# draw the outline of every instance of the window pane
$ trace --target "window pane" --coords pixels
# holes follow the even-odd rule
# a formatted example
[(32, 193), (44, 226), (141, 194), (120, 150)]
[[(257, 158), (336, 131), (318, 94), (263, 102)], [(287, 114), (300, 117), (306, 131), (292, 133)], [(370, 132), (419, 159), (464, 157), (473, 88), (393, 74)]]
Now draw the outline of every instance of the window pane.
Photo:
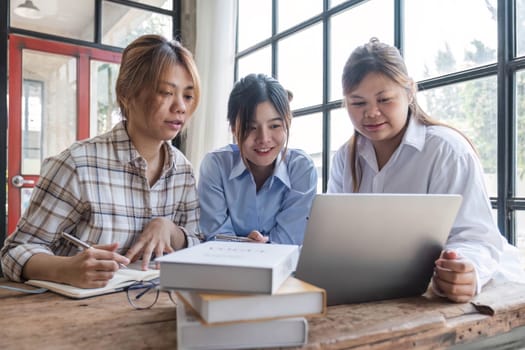
[(134, 0), (135, 2), (144, 4), (161, 8), (167, 10), (172, 10), (173, 8), (173, 1), (175, 0)]
[(38, 173), (40, 164), (42, 160), (42, 133), (44, 86), (44, 81), (24, 79), (23, 84), (22, 107), (22, 163), (22, 173)]
[(21, 191), (21, 195), (20, 212), (22, 213), (26, 210), (29, 205), (31, 196), (33, 191), (33, 188), (21, 188), (20, 191)]
[(278, 53), (278, 78), (283, 86), (287, 89), (291, 90), (294, 96), (291, 105), (292, 109), (319, 104), (322, 102), (322, 89), (323, 85), (322, 74), (323, 70), (322, 49), (322, 28), (321, 24), (317, 24), (284, 39), (279, 42)]
[(102, 11), (102, 43), (108, 45), (120, 47), (125, 47), (136, 38), (144, 34), (158, 34), (171, 39), (173, 31), (172, 17), (117, 4), (104, 1)]
[(341, 108), (336, 110), (331, 111), (330, 118), (330, 155), (329, 159), (331, 160), (335, 153), (342, 145), (348, 141), (353, 134), (354, 130), (353, 126), (345, 108)]
[(523, 211), (516, 211), (516, 245), (520, 252), (521, 253), (522, 261), (525, 261), (525, 212)]
[(272, 33), (272, 0), (259, 0), (255, 1), (251, 0), (239, 0), (238, 9), (239, 14), (238, 19), (238, 35), (237, 39), (239, 52), (261, 41), (270, 37)]
[(246, 56), (244, 56), (238, 60), (238, 73), (237, 75), (238, 79), (247, 75), (251, 73), (263, 73), (272, 76), (271, 65), (271, 49), (269, 45)]
[(293, 118), (290, 130), (290, 137), (288, 143), (288, 148), (295, 148), (304, 150), (307, 153), (313, 158), (318, 174), (318, 181), (317, 192), (322, 193), (322, 114), (318, 113), (315, 114), (298, 117)]
[(349, 9), (333, 17), (330, 22), (331, 43), (330, 44), (330, 100), (336, 100), (342, 98), (341, 77), (344, 65), (350, 54), (356, 47), (368, 42), (370, 38), (375, 36), (384, 42), (392, 45), (394, 36), (393, 31), (394, 27), (393, 22), (393, 1), (389, 0), (373, 0)]
[(323, 9), (323, 0), (278, 0), (278, 31), (282, 31), (321, 13)]
[(452, 0), (406, 0), (404, 33), (406, 41), (404, 50), (405, 58), (409, 72), (415, 80), (420, 80), (463, 70), (495, 62), (497, 57), (497, 25), (496, 20), (497, 0), (464, 0), (460, 1)]
[(119, 64), (91, 60), (90, 102), (91, 106), (90, 111), (90, 136), (99, 135), (108, 131), (119, 121), (122, 119), (116, 99), (115, 92), (116, 79), (118, 74)]
[(23, 65), (23, 75), (24, 87), (22, 99), (22, 114), (21, 118), (22, 142), (22, 174), (39, 174), (41, 163), (45, 158), (57, 154), (74, 142), (76, 137), (77, 101), (76, 95), (77, 91), (77, 63), (75, 57), (46, 53), (30, 50), (24, 50), (22, 59)]
[(331, 7), (335, 7), (335, 6), (344, 2), (348, 0), (329, 0), (330, 6)]
[(517, 8), (516, 13), (517, 38), (517, 51), (519, 57), (525, 55), (525, 1), (518, 1), (516, 7)]
[(34, 1), (33, 4), (39, 9), (31, 13), (20, 12), (16, 9), (23, 1), (10, 0), (10, 25), (14, 27), (43, 33), (92, 42), (94, 41), (94, 22), (95, 0), (69, 1), (61, 1), (59, 5), (58, 0)]
[(517, 160), (516, 161), (516, 195), (520, 197), (525, 196), (525, 71), (518, 71), (516, 74), (516, 106), (517, 134), (515, 138)]
[(418, 99), (424, 110), (428, 112), (431, 116), (459, 129), (473, 142), (480, 156), (485, 176), (485, 180), (489, 196), (497, 197), (497, 82), (496, 77), (490, 77), (418, 92)]

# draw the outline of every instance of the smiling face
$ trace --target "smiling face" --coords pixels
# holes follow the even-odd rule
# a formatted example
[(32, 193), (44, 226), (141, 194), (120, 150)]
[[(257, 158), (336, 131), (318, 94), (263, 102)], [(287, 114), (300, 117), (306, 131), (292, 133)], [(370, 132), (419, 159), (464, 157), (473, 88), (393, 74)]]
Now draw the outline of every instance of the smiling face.
[(268, 101), (257, 104), (254, 117), (250, 124), (245, 138), (241, 144), (243, 154), (253, 174), (262, 173), (267, 173), (274, 167), (274, 163), (279, 153), (286, 143), (286, 127), (283, 117), (279, 115), (272, 104)]
[(190, 114), (194, 108), (194, 87), (192, 78), (186, 68), (180, 64), (175, 64), (167, 68), (160, 77), (156, 91), (152, 93), (144, 89), (138, 97), (132, 101), (128, 114), (128, 132), (134, 143), (160, 143), (175, 138), (191, 115)]
[(355, 129), (365, 137), (371, 140), (376, 149), (387, 147), (391, 154), (397, 147), (402, 139), (407, 121), (410, 99), (408, 91), (404, 88), (383, 74), (372, 72), (366, 75), (356, 87), (345, 96), (345, 101), (347, 110)]

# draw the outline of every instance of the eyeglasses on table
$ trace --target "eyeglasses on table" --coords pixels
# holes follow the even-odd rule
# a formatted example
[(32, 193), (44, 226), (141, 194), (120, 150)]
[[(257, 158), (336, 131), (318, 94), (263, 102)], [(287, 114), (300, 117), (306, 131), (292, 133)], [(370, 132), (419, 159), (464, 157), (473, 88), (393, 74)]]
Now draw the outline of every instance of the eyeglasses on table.
[(155, 305), (159, 297), (160, 292), (163, 291), (167, 293), (170, 299), (175, 306), (177, 304), (175, 296), (175, 292), (170, 290), (162, 290), (159, 284), (159, 279), (158, 278), (148, 281), (138, 281), (128, 286), (123, 290), (125, 290), (128, 302), (136, 309), (140, 310), (149, 309)]

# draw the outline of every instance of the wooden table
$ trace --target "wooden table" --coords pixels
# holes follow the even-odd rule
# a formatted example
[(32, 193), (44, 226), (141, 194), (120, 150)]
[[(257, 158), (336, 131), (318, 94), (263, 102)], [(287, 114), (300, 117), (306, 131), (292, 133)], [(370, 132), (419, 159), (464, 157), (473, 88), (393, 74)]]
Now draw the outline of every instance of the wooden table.
[[(520, 329), (525, 323), (525, 285), (505, 285), (488, 289), (479, 296), (475, 303), (455, 304), (431, 296), (349, 305), (329, 307), (326, 317), (309, 319), (309, 342), (303, 349), (440, 349), (483, 340), (498, 339), (491, 337)], [(81, 300), (72, 300), (49, 292), (37, 295), (29, 295), (0, 289), (0, 349), (176, 349), (176, 314), (174, 306), (164, 292), (157, 303), (151, 310), (135, 310), (128, 304), (124, 292)], [(0, 279), (0, 285), (23, 286)], [(516, 341), (525, 348), (525, 339)]]

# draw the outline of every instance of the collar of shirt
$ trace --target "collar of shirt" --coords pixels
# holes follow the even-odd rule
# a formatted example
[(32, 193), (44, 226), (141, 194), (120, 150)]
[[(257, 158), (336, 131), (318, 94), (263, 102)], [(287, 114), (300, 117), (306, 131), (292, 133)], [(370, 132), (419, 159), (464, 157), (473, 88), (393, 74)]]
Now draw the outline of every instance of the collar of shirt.
[[(114, 126), (111, 132), (112, 143), (113, 143), (118, 161), (125, 163), (139, 164), (143, 162), (143, 159), (133, 144), (127, 132), (125, 119)], [(163, 150), (168, 157), (164, 164), (163, 171), (164, 172), (173, 167), (175, 167), (175, 155), (172, 147), (166, 140), (163, 144)]]
[[(283, 184), (289, 188), (291, 188), (290, 182), (291, 183), (288, 172), (286, 162), (282, 158), (282, 151), (278, 156), (276, 160), (276, 166), (270, 179), (269, 186), (271, 187), (273, 183), (274, 179), (279, 179)], [(245, 164), (240, 155), (240, 151), (237, 144), (232, 144), (231, 147), (232, 151), (234, 154), (234, 163), (229, 178), (230, 180), (244, 175), (249, 173), (248, 169), (247, 169)]]
[[(426, 126), (414, 118), (410, 118), (408, 124), (406, 131), (400, 144), (392, 156), (395, 159), (404, 145), (413, 147), (419, 151), (422, 151), (424, 147), (426, 138)], [(368, 139), (362, 136), (358, 138), (358, 144), (357, 146), (360, 151), (359, 153), (361, 158), (377, 171), (377, 160), (372, 142)]]
[(410, 118), (407, 129), (403, 138), (401, 145), (405, 145), (412, 146), (418, 150), (418, 151), (422, 151), (424, 147), (426, 138), (426, 126), (414, 118)]

